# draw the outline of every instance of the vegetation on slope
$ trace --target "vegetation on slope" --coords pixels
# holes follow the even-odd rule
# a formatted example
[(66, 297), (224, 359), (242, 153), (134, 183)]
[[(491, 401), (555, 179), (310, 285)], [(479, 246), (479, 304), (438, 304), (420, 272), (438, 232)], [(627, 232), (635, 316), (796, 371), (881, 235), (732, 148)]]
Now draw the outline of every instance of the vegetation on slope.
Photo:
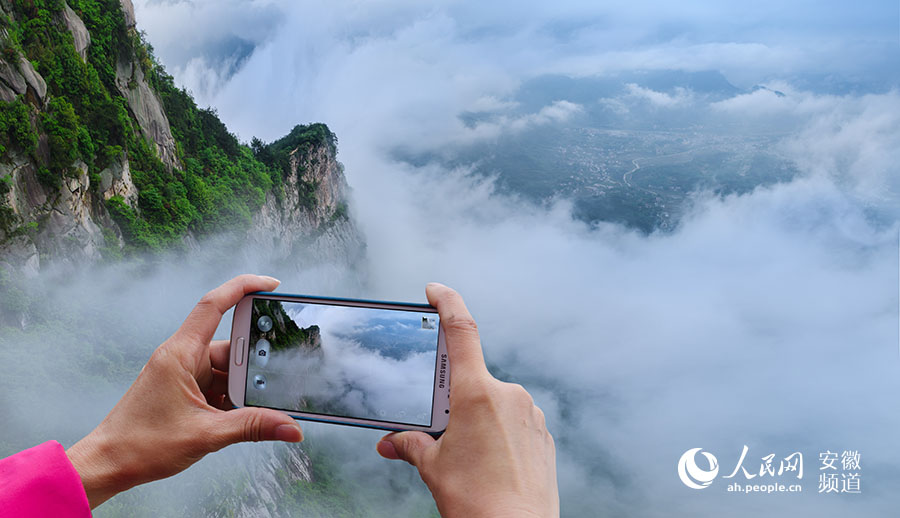
[(272, 329), (267, 332), (263, 332), (259, 334), (270, 342), (272, 351), (285, 350), (301, 346), (310, 347), (318, 347), (313, 341), (319, 334), (319, 326), (314, 325), (304, 328), (299, 327), (293, 319), (288, 315), (280, 301), (273, 300), (256, 299), (252, 307), (251, 322), (256, 323), (261, 316), (267, 316), (271, 318), (273, 323)]
[[(289, 171), (288, 146), (306, 146), (304, 153), (318, 145), (337, 145), (334, 136), (323, 123), (296, 127), (287, 137), (267, 145), (254, 138), (252, 149), (236, 140), (212, 109), (199, 109), (188, 91), (176, 87), (173, 79), (153, 55), (153, 50), (140, 33), (127, 29), (119, 0), (69, 0), (69, 5), (82, 18), (92, 37), (86, 62), (77, 54), (71, 34), (60, 20), (63, 0), (12, 0), (12, 16), (0, 20), (7, 33), (0, 46), (3, 57), (12, 63), (20, 52), (28, 58), (47, 83), (49, 104), (42, 110), (22, 100), (0, 104), (0, 160), (8, 159), (7, 150), (13, 148), (32, 157), (37, 162), (41, 182), (47, 189), (58, 189), (64, 177), (74, 174), (73, 164), (82, 160), (87, 166), (93, 185), (99, 184), (100, 172), (125, 153), (139, 194), (137, 211), (118, 196), (106, 201), (108, 210), (121, 229), (128, 251), (154, 251), (180, 244), (185, 233), (200, 235), (220, 231), (244, 230), (250, 223), (251, 214), (262, 206), (267, 192), (273, 192), (279, 201), (283, 198), (283, 179)], [(158, 156), (154, 146), (141, 135), (137, 121), (128, 110), (127, 102), (116, 87), (116, 66), (120, 58), (136, 61), (161, 100), (175, 138), (178, 166), (170, 171)], [(300, 181), (300, 195), (307, 207), (314, 203), (315, 184)], [(40, 157), (34, 150), (39, 133), (48, 135), (49, 153)], [(0, 224), (16, 225), (3, 219)]]

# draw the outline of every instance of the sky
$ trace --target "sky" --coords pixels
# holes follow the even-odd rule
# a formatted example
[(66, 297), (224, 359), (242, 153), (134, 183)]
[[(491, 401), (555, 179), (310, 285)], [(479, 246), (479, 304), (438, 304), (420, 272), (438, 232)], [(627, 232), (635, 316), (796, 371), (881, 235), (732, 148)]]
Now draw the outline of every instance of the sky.
[[(169, 72), (204, 105), (211, 105), (242, 140), (279, 138), (295, 124), (321, 120), (336, 132), (352, 195), (350, 210), (367, 239), (367, 276), (362, 283), (340, 270), (263, 271), (283, 279), (282, 291), (422, 302), (425, 282), (437, 280), (460, 290), (478, 322), (488, 363), (495, 374), (526, 385), (545, 412), (557, 445), (563, 517), (603, 514), (626, 516), (719, 515), (882, 515), (896, 509), (898, 404), (898, 164), (900, 160), (900, 15), (896, 2), (754, 2), (605, 2), (384, 2), (168, 1), (136, 0), (137, 21)], [(774, 146), (800, 171), (794, 180), (727, 197), (703, 191), (690, 196), (678, 227), (669, 232), (642, 233), (614, 223), (587, 224), (572, 217), (572, 201), (562, 197), (540, 204), (497, 188), (495, 179), (436, 162), (414, 164), (396, 159), (397, 149), (436, 153), (514, 133), (565, 124), (601, 104), (664, 121), (685, 110), (699, 113), (692, 123), (704, 128), (715, 117), (786, 133)], [(621, 92), (586, 100), (559, 98), (526, 110), (515, 97), (526, 81), (549, 74), (578, 78), (601, 77), (646, 70), (718, 71), (738, 90), (716, 100), (689, 90), (657, 90), (636, 82)], [(701, 491), (684, 487), (675, 472), (681, 454), (698, 446), (717, 455), (723, 475), (732, 471), (745, 444), (751, 471), (770, 452), (781, 458), (800, 450), (807, 461), (801, 494), (739, 495), (727, 493), (722, 478)], [(194, 276), (200, 258), (130, 282), (120, 297), (141, 297), (163, 290), (176, 304), (154, 295), (143, 311), (156, 311), (154, 322), (177, 321), (208, 286), (243, 268), (266, 269), (265, 261), (225, 263)], [(386, 463), (372, 453), (377, 433), (307, 425), (310, 437), (341, 441), (347, 454), (344, 475), (411, 480), (411, 468)], [(860, 495), (818, 494), (819, 452), (860, 450), (863, 489)], [(84, 297), (108, 298), (114, 284), (92, 282), (86, 275)], [(494, 114), (489, 124), (467, 125), (459, 114), (476, 111)], [(420, 497), (425, 488), (413, 485), (398, 492), (397, 506)]]

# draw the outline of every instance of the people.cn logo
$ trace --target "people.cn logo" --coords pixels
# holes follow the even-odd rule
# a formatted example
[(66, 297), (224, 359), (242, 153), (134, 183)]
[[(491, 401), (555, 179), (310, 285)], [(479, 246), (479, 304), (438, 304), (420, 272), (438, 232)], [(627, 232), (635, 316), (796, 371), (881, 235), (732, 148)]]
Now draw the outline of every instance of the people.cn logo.
[[(701, 452), (702, 448), (692, 448), (685, 452), (678, 461), (678, 475), (681, 480), (687, 487), (695, 489), (703, 489), (709, 486), (716, 477), (718, 473), (719, 468), (717, 460), (715, 456), (708, 452)], [(708, 460), (709, 468), (704, 469), (697, 465), (696, 456), (699, 451)]]

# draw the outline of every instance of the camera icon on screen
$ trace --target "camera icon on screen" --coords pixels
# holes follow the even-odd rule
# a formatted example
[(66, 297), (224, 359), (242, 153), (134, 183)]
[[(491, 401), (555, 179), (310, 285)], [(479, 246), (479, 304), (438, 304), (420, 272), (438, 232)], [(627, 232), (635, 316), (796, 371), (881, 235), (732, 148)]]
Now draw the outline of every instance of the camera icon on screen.
[(257, 367), (265, 367), (268, 362), (270, 354), (270, 349), (271, 345), (269, 341), (265, 339), (260, 339), (255, 343), (254, 362)]

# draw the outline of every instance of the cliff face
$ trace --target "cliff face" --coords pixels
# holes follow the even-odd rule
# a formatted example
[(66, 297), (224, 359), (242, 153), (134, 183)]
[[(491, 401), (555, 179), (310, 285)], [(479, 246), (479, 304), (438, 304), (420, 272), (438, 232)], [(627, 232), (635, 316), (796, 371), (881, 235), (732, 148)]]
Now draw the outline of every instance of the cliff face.
[(255, 300), (250, 321), (255, 322), (265, 315), (272, 320), (272, 326), (270, 330), (265, 332), (260, 332), (260, 337), (269, 341), (272, 351), (286, 350), (300, 348), (310, 351), (321, 350), (321, 332), (318, 325), (312, 325), (308, 327), (302, 328), (290, 317), (284, 309), (282, 302), (273, 300)]
[[(6, 0), (0, 2), (0, 108), (20, 114), (17, 131), (35, 136), (31, 145), (0, 137), (0, 197), (0, 267), (33, 276), (48, 262), (77, 264), (121, 256), (122, 252), (156, 246), (161, 242), (194, 244), (206, 234), (222, 231), (247, 230), (250, 243), (276, 257), (323, 261), (353, 263), (362, 254), (361, 237), (346, 212), (347, 185), (333, 145), (308, 145), (294, 151), (278, 185), (257, 176), (252, 185), (234, 187), (235, 181), (225, 182), (234, 193), (213, 201), (207, 192), (226, 193), (215, 184), (234, 161), (251, 172), (263, 166), (225, 128), (212, 111), (198, 110), (186, 92), (177, 89), (136, 33), (132, 0), (118, 0), (122, 11), (86, 21), (79, 16), (80, 1), (59, 2), (50, 19), (49, 40), (60, 42), (48, 49), (31, 42), (22, 22), (36, 13)], [(100, 77), (92, 97), (105, 97), (107, 105), (124, 107), (116, 122), (103, 121), (104, 109), (82, 107), (93, 102), (91, 97), (73, 98), (74, 118), (69, 138), (55, 135), (63, 109), (55, 102), (67, 96), (65, 81), (49, 86), (38, 70), (69, 66), (32, 60), (60, 50), (74, 52), (82, 67), (62, 73)], [(102, 26), (119, 41), (119, 48), (103, 51), (92, 46), (92, 32)], [(231, 199), (241, 199), (250, 216), (238, 208), (227, 214), (202, 214), (231, 203)], [(112, 129), (101, 131), (91, 122), (99, 118)], [(78, 149), (59, 150), (72, 140), (78, 140)], [(258, 203), (248, 191), (262, 190)], [(30, 39), (40, 42), (47, 39), (48, 33)], [(180, 193), (181, 199), (166, 198), (171, 192)], [(205, 161), (198, 156), (216, 158)]]
[[(243, 473), (230, 474), (226, 483), (232, 484), (234, 488), (225, 488), (209, 498), (215, 502), (205, 507), (204, 516), (211, 517), (268, 518), (275, 516), (286, 516), (286, 510), (282, 508), (286, 489), (298, 483), (314, 481), (312, 465), (309, 457), (299, 445), (285, 444), (257, 444), (258, 450), (269, 450), (265, 452), (257, 452), (245, 459)], [(270, 458), (271, 462), (258, 462), (259, 456)], [(196, 513), (196, 508), (191, 508), (187, 514)]]
[(271, 251), (279, 257), (296, 259), (298, 267), (306, 261), (318, 260), (333, 264), (350, 265), (357, 263), (364, 253), (363, 238), (348, 212), (347, 203), (349, 188), (343, 173), (343, 166), (336, 159), (334, 148), (328, 145), (318, 145), (307, 151), (302, 147), (294, 148), (289, 154), (289, 173), (285, 176), (282, 197), (273, 192), (267, 193), (265, 202), (262, 207), (253, 217), (253, 224), (248, 236), (255, 245)]
[(98, 183), (93, 184), (83, 161), (75, 163), (72, 170), (59, 187), (48, 188), (38, 179), (38, 169), (33, 161), (23, 155), (16, 155), (7, 163), (0, 163), (0, 176), (7, 179), (9, 191), (6, 195), (7, 202), (18, 220), (25, 223), (26, 231), (10, 236), (0, 244), (0, 264), (19, 271), (27, 276), (37, 274), (42, 262), (77, 263), (101, 259), (104, 247), (121, 248), (121, 234), (102, 202), (118, 194), (132, 206), (136, 206), (137, 190), (131, 178), (128, 160), (121, 158), (100, 173)]
[[(117, 61), (115, 82), (118, 89), (127, 101), (129, 109), (136, 119), (144, 137), (153, 143), (158, 156), (170, 171), (179, 164), (176, 154), (176, 145), (169, 122), (158, 94), (149, 85), (144, 75), (142, 67), (137, 62), (133, 53), (121, 52)], [(136, 26), (132, 0), (121, 0), (125, 24), (128, 31), (134, 31)]]
[[(126, 152), (114, 157), (109, 165), (91, 177), (87, 163), (76, 160), (65, 174), (41, 169), (52, 149), (47, 134), (39, 134), (35, 153), (29, 154), (13, 148), (0, 164), (0, 177), (8, 184), (1, 202), (11, 209), (11, 223), (0, 229), (0, 264), (26, 275), (37, 274), (42, 261), (75, 262), (99, 260), (105, 248), (121, 248), (123, 244), (120, 231), (110, 217), (103, 202), (113, 196), (120, 195), (129, 206), (136, 208), (138, 191), (132, 180), (129, 161)], [(134, 68), (134, 54), (123, 49), (118, 69), (123, 71), (122, 92), (126, 97), (131, 110), (138, 118), (142, 132), (156, 142), (161, 155), (174, 161), (174, 141), (158, 98), (151, 90), (141, 74), (124, 81), (125, 71)], [(47, 111), (50, 95), (44, 79), (19, 49), (7, 45), (0, 63), (0, 101), (11, 102), (22, 99), (34, 108), (30, 123), (36, 127), (40, 118)], [(61, 11), (54, 16), (62, 31), (68, 31), (80, 59), (86, 63), (91, 36), (84, 22), (67, 3), (63, 2)], [(0, 2), (0, 15), (13, 20), (14, 14), (6, 2)], [(62, 176), (55, 186), (38, 176), (42, 174)], [(4, 28), (0, 37), (9, 38), (9, 28)], [(130, 0), (121, 0), (131, 8)]]

